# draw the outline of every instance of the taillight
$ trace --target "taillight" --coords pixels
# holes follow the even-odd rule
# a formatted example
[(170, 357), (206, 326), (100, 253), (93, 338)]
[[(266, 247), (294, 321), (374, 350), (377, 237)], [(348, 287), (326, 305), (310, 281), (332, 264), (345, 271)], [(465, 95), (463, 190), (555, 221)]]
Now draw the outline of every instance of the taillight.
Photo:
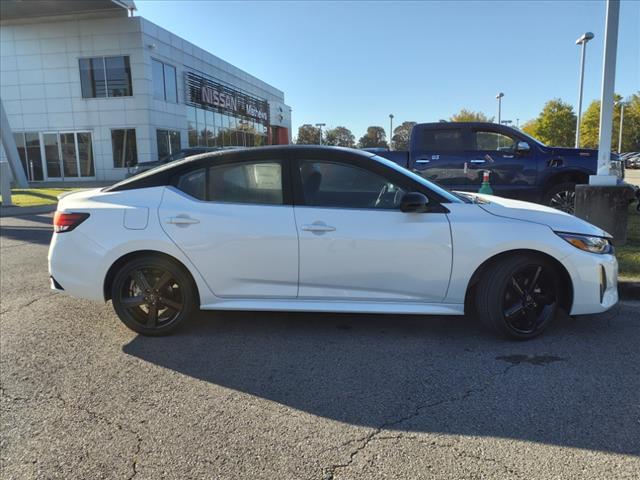
[(74, 229), (89, 217), (89, 213), (68, 213), (56, 211), (54, 217), (53, 224), (54, 228), (54, 232), (59, 233), (68, 232)]

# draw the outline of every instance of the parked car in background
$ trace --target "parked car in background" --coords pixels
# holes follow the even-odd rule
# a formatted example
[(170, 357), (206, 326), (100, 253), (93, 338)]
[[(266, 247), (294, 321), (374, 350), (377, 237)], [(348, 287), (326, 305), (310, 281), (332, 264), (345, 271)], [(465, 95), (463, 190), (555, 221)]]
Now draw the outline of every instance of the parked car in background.
[(640, 152), (628, 152), (620, 154), (620, 159), (625, 163), (625, 168), (630, 169), (640, 169)]
[[(488, 171), (491, 185), (496, 195), (541, 203), (569, 213), (574, 213), (575, 189), (576, 184), (588, 183), (589, 176), (597, 173), (597, 150), (554, 147), (548, 146), (519, 130), (504, 125), (474, 122), (440, 122), (414, 125), (411, 135), (409, 151), (381, 151), (377, 153), (417, 173), (427, 179), (453, 190), (477, 192), (482, 182), (483, 172)], [(617, 155), (612, 153), (612, 174), (617, 175), (621, 182), (624, 177), (624, 167)]]
[(210, 152), (218, 151), (226, 149), (236, 149), (242, 147), (190, 147), (181, 150), (156, 161), (146, 162), (140, 163), (131, 169), (127, 176), (130, 177), (164, 164), (177, 160), (183, 159), (189, 156)]
[(541, 333), (561, 309), (573, 314), (604, 312), (617, 302), (617, 265), (609, 235), (601, 229), (571, 215), (543, 206), (497, 197), (472, 194), (456, 195), (381, 157), (352, 149), (305, 146), (284, 146), (211, 153), (174, 162), (105, 188), (68, 194), (59, 201), (48, 259), (52, 288), (79, 297), (101, 301), (112, 300), (116, 313), (129, 328), (144, 335), (168, 334), (196, 310), (269, 310), (460, 315), (473, 312), (489, 327), (516, 339), (529, 339)]

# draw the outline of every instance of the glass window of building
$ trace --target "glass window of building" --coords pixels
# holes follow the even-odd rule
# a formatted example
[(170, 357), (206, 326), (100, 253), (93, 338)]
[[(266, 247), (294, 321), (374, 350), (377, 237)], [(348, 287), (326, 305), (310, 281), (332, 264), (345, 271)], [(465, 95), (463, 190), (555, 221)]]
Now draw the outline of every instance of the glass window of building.
[(79, 63), (81, 86), (82, 94), (83, 98), (98, 98), (128, 96), (133, 94), (132, 89), (131, 72), (129, 60), (129, 56), (115, 56), (113, 57), (101, 57), (85, 58), (79, 59)]
[(177, 80), (176, 69), (173, 65), (166, 64), (156, 59), (152, 59), (153, 86), (154, 98), (174, 103), (177, 103)]
[(161, 100), (165, 100), (164, 74), (163, 71), (163, 63), (157, 60), (153, 59), (152, 60), (153, 89), (154, 98)]
[(197, 146), (197, 134), (196, 115), (196, 111), (195, 107), (187, 107), (187, 118), (188, 140), (188, 144), (190, 147)]
[(78, 157), (80, 169), (80, 175), (83, 177), (91, 177), (95, 175), (94, 168), (91, 134), (90, 132), (78, 132), (76, 135), (76, 139), (78, 147)]
[(58, 134), (56, 133), (42, 133), (46, 167), (47, 177), (52, 178), (57, 178), (62, 177), (60, 151), (59, 147)]
[(135, 129), (116, 129), (111, 130), (112, 148), (114, 168), (123, 168), (137, 165), (138, 161), (137, 156), (136, 133)]
[(173, 130), (157, 129), (157, 137), (158, 159), (161, 160), (176, 152), (180, 151), (181, 147), (180, 136), (180, 132)]
[(39, 181), (44, 180), (44, 174), (41, 155), (39, 133), (35, 132), (28, 132), (24, 133), (14, 133), (14, 137), (21, 162), (25, 172), (28, 181)]

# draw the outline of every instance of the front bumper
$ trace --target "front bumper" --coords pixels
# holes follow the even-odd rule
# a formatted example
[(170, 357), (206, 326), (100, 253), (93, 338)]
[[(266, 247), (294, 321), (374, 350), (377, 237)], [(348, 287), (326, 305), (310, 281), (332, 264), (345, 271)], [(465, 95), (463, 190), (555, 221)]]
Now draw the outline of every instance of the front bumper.
[(606, 311), (615, 305), (618, 301), (617, 281), (618, 275), (618, 265), (616, 257), (610, 254), (604, 255), (594, 254), (578, 251), (562, 261), (567, 268), (572, 279), (573, 287), (573, 302), (570, 313), (572, 315), (600, 313)]

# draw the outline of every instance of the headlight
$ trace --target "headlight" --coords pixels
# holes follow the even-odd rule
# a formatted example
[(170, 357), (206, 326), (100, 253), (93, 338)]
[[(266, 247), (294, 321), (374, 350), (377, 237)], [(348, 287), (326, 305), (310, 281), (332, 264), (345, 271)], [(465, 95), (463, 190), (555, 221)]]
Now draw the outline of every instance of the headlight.
[(572, 245), (581, 250), (592, 253), (601, 254), (613, 253), (613, 247), (609, 239), (607, 238), (560, 232), (555, 233)]

